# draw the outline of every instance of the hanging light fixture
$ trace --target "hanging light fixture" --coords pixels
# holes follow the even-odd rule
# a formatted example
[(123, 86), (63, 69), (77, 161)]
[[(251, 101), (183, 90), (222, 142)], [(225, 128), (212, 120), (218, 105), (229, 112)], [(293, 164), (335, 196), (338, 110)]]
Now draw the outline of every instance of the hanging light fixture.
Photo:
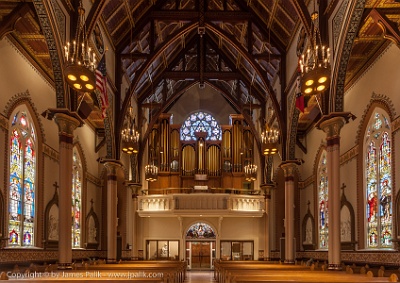
[(314, 4), (314, 11), (311, 16), (312, 22), (312, 35), (309, 41), (309, 47), (300, 57), (300, 69), (302, 78), (301, 81), (301, 92), (306, 96), (316, 95), (323, 92), (329, 87), (331, 78), (330, 57), (330, 49), (323, 45), (322, 44), (321, 37), (318, 25), (318, 17), (319, 13), (315, 9), (315, 1)]
[(266, 125), (265, 129), (264, 130), (261, 134), (261, 145), (262, 151), (264, 155), (272, 155), (278, 152), (279, 131), (280, 130), (278, 130), (274, 128), (270, 128)]
[(139, 137), (140, 135), (138, 131), (135, 127), (135, 119), (133, 115), (133, 109), (131, 105), (127, 114), (127, 122), (125, 127), (121, 132), (121, 140), (122, 151), (128, 154), (134, 154), (138, 153), (139, 149)]
[[(257, 165), (252, 162), (252, 160), (250, 160), (250, 162), (246, 165), (244, 166), (245, 180), (251, 182), (251, 181), (255, 181), (257, 178), (257, 169), (258, 169)], [(252, 159), (252, 154), (250, 154), (250, 158)], [(251, 153), (251, 150), (250, 151)]]
[[(257, 169), (258, 169), (257, 165), (253, 163), (253, 158), (252, 149), (247, 150), (250, 152), (250, 161), (244, 166), (245, 180), (251, 182), (251, 181), (255, 181), (257, 178)], [(249, 115), (252, 120), (252, 101), (251, 88), (254, 81), (254, 77), (256, 77), (253, 75), (249, 90), (250, 110)]]
[(152, 163), (145, 166), (145, 180), (151, 182), (157, 181), (158, 175), (158, 167), (154, 164), (154, 160), (152, 160)]
[(82, 1), (80, 1), (78, 9), (78, 19), (75, 36), (72, 44), (68, 41), (64, 47), (65, 66), (64, 69), (64, 75), (68, 84), (77, 91), (83, 91), (90, 92), (95, 89), (95, 73), (96, 63), (95, 54), (89, 46), (86, 32), (85, 19), (85, 10), (83, 7)]
[[(151, 161), (152, 162), (145, 166), (145, 180), (151, 182), (157, 181), (158, 175), (158, 168), (155, 164), (154, 159), (155, 150), (157, 150), (153, 147), (149, 147), (149, 153), (150, 151), (149, 157)], [(149, 115), (150, 116), (149, 120), (149, 124), (151, 124), (152, 118), (152, 100), (150, 100), (150, 104)], [(149, 78), (151, 83), (152, 89), (152, 93), (155, 94), (154, 92), (152, 79), (150, 74), (149, 73)]]

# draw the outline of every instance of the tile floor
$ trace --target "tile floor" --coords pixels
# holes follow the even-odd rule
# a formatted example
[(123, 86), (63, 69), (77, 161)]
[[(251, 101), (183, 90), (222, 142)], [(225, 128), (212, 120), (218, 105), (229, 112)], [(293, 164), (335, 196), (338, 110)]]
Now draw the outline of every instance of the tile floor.
[(187, 271), (187, 276), (185, 281), (183, 282), (186, 283), (214, 283), (216, 282), (213, 277), (214, 274), (213, 271)]

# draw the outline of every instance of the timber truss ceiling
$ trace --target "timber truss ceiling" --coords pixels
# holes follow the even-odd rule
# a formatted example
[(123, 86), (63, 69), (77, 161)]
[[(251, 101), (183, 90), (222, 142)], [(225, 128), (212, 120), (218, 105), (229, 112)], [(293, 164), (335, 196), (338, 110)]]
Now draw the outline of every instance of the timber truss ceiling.
[[(285, 120), (286, 108), (288, 103), (285, 99), (288, 86), (293, 84), (296, 74), (281, 79), (283, 90), (281, 94), (275, 94), (271, 86), (285, 70), (285, 57), (289, 45), (298, 40), (295, 36), (300, 25), (309, 26), (311, 22), (307, 6), (313, 4), (310, 0), (128, 0), (90, 0), (93, 5), (87, 16), (86, 26), (91, 33), (96, 22), (100, 22), (116, 53), (116, 102), (123, 97), (121, 113), (116, 113), (118, 117), (124, 117), (123, 113), (128, 109), (130, 96), (134, 96), (142, 107), (151, 104), (159, 107), (152, 110), (156, 113), (167, 112), (187, 89), (195, 84), (207, 84), (219, 91), (230, 105), (240, 113), (246, 113), (245, 109), (249, 106), (250, 93), (254, 107), (261, 107), (262, 113), (266, 113), (265, 104), (270, 105), (276, 110), (274, 118), (281, 126)], [(346, 88), (356, 81), (358, 77), (375, 59), (391, 40), (399, 44), (400, 4), (395, 0), (366, 0), (365, 8), (347, 67)], [(48, 81), (54, 85), (53, 65), (33, 1), (0, 0), (0, 38), (7, 36), (27, 59), (37, 68)], [(316, 103), (311, 103), (304, 113), (299, 116), (298, 134), (303, 135), (313, 124), (320, 114)], [(87, 96), (93, 110), (88, 119), (89, 124), (96, 129), (105, 128), (95, 99)], [(342, 0), (326, 0), (321, 15), (329, 17)], [(61, 0), (61, 5), (73, 17), (78, 0)], [(131, 83), (127, 95), (117, 87), (124, 75)], [(123, 122), (123, 118), (117, 119), (117, 129)]]

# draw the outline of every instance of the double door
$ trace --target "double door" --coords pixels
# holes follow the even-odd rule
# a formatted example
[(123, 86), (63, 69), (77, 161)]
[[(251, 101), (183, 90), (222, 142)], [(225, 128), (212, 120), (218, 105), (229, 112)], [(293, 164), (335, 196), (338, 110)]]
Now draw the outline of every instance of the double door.
[(186, 256), (190, 269), (205, 270), (209, 270), (213, 268), (213, 261), (215, 254), (215, 241), (187, 241), (186, 244)]

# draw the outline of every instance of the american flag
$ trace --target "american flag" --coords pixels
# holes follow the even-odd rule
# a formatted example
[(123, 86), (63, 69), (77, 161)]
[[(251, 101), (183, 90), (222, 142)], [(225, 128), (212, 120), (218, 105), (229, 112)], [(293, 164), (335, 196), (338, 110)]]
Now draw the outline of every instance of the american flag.
[(102, 117), (105, 118), (106, 116), (106, 111), (109, 106), (109, 104), (107, 92), (107, 80), (106, 69), (105, 54), (100, 61), (95, 72), (96, 78), (96, 88), (99, 92), (100, 94), (102, 113)]

